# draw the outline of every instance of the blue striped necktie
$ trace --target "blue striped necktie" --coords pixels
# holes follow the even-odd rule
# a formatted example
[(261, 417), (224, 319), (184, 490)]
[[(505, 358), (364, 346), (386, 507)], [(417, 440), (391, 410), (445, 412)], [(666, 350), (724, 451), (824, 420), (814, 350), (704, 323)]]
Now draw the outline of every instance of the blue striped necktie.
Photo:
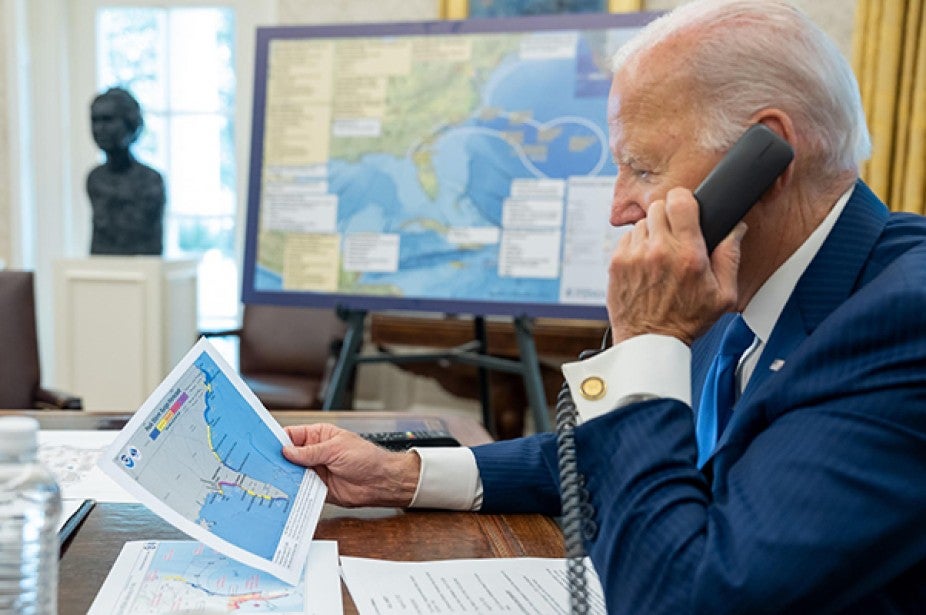
[(698, 447), (698, 466), (702, 467), (713, 450), (722, 431), (730, 417), (736, 397), (736, 383), (735, 374), (739, 359), (754, 340), (755, 336), (739, 313), (728, 325), (721, 340), (718, 351), (709, 369), (703, 386), (696, 423), (696, 435)]

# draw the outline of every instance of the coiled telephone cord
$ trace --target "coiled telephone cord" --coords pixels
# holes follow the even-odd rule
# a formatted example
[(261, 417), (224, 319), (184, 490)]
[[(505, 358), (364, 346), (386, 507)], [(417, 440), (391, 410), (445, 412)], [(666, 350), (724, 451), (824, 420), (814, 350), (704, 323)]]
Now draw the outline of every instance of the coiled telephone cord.
[[(556, 410), (556, 429), (562, 512), (561, 520), (567, 557), (567, 577), (570, 600), (570, 611), (572, 615), (585, 615), (589, 612), (588, 593), (583, 539), (593, 533), (594, 526), (584, 477), (578, 471), (574, 432), (578, 421), (578, 415), (568, 382), (564, 382), (557, 399)], [(599, 349), (582, 351), (578, 359), (584, 360), (604, 350), (610, 340), (610, 326), (605, 332)]]
[(577, 422), (577, 414), (568, 383), (564, 383), (558, 396), (556, 410), (556, 433), (562, 509), (562, 526), (566, 548), (567, 566), (567, 577), (570, 600), (570, 612), (574, 615), (584, 615), (589, 612), (588, 595), (583, 538), (588, 502), (588, 496), (584, 483), (584, 477), (578, 474), (574, 432)]

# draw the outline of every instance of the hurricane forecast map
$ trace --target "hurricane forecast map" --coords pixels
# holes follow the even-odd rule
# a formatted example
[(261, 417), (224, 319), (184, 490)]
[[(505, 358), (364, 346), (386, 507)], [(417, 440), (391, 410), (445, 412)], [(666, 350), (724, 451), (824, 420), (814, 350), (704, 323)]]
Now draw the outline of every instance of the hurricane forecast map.
[(610, 56), (639, 26), (636, 27), (480, 33), (434, 36), (287, 37), (269, 41), (262, 146), (254, 151), (261, 157), (259, 216), (250, 216), (256, 224), (253, 289), (260, 292), (298, 292), (386, 298), (587, 306), (603, 306), (606, 263), (619, 233), (606, 224), (616, 169), (610, 159), (606, 118)]
[(313, 541), (305, 577), (294, 585), (287, 584), (269, 574), (247, 566), (196, 541), (188, 540), (167, 541), (130, 541), (125, 544), (87, 615), (109, 615), (116, 613), (139, 615), (214, 615), (218, 613), (273, 613), (279, 615), (324, 615), (343, 612), (337, 573), (337, 544), (333, 541)]
[(221, 368), (211, 346), (203, 339), (143, 406), (109, 450), (109, 468), (117, 468), (117, 480), (132, 491), (143, 495), (142, 501), (187, 533), (193, 531), (216, 541), (213, 547), (224, 543), (262, 560), (291, 567), (308, 547), (299, 544), (307, 531), (310, 539), (324, 495), (320, 480), (311, 472), (286, 460), (282, 455), (281, 429), (275, 434), (265, 410), (261, 413), (230, 378), (238, 376)]
[(197, 542), (188, 541), (147, 542), (141, 553), (144, 574), (137, 575), (137, 592), (125, 605), (125, 612), (137, 615), (164, 613), (164, 605), (171, 605), (171, 612), (196, 613), (220, 612), (253, 613), (302, 613), (305, 607), (304, 585), (289, 586), (269, 575), (247, 567)]

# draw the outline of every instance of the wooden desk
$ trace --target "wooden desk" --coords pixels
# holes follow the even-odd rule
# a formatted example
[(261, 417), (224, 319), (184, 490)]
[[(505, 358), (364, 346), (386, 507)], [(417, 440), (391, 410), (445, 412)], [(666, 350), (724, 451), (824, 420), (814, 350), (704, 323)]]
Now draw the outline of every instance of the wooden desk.
[[(552, 519), (539, 515), (500, 515), (368, 508), (351, 510), (326, 504), (314, 538), (338, 541), (338, 554), (396, 560), (417, 560), (529, 556), (564, 557), (564, 547), (560, 530)], [(98, 503), (64, 550), (59, 569), (59, 615), (86, 614), (125, 541), (148, 539), (183, 539), (187, 537), (139, 504)], [(324, 412), (275, 412), (274, 416), (284, 425), (328, 421), (356, 431), (388, 431), (411, 421), (423, 422), (429, 426), (446, 428), (464, 445), (480, 444), (490, 440), (486, 431), (475, 421), (463, 417), (414, 415), (401, 413)], [(44, 429), (118, 429), (129, 419), (125, 414), (92, 414), (80, 412), (19, 412), (37, 417)], [(356, 608), (342, 583), (345, 613), (357, 613)]]

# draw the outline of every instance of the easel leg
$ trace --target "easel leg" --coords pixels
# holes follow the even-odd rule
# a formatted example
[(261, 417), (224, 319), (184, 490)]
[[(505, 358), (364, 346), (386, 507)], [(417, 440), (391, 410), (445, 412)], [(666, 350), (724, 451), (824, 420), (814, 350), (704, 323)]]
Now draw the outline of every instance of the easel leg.
[[(478, 375), (479, 391), (482, 415), (482, 423), (486, 430), (491, 434), (494, 439), (497, 435), (495, 421), (492, 410), (491, 403), (490, 386), (487, 369), (483, 366), (479, 366), (477, 371)], [(484, 316), (474, 316), (474, 322), (475, 334), (478, 345), (477, 352), (481, 355), (486, 355), (488, 350), (487, 343), (487, 336)]]
[(362, 345), (366, 312), (362, 310), (342, 310), (338, 308), (338, 315), (347, 322), (348, 327), (340, 354), (335, 365), (322, 407), (323, 410), (330, 410), (341, 409), (340, 405), (349, 380), (356, 366), (358, 355)]
[(529, 318), (524, 316), (519, 316), (513, 320), (520, 353), (521, 371), (530, 406), (534, 419), (535, 427), (538, 432), (552, 431), (552, 426), (550, 420), (538, 359), (531, 329), (531, 322)]

